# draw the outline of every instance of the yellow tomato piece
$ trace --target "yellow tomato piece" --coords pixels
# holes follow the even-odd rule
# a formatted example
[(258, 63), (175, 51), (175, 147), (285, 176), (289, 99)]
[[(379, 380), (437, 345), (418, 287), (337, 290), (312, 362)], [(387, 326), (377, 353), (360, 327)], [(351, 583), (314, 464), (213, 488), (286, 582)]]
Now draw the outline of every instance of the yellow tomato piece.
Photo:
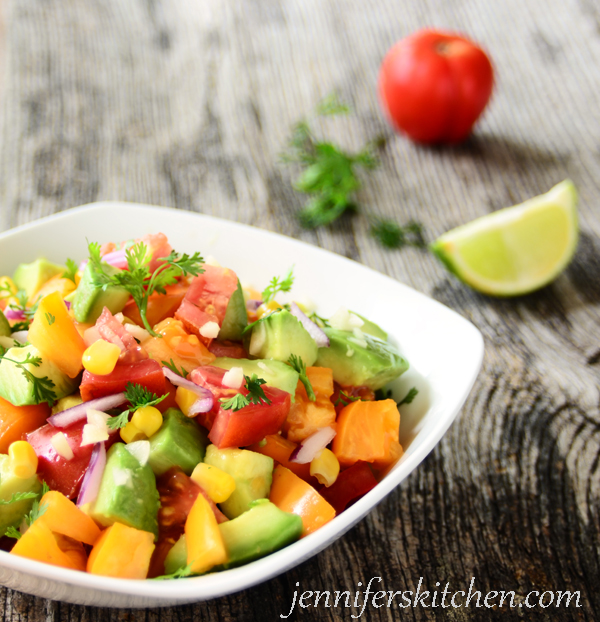
[(221, 503), (227, 500), (234, 491), (236, 486), (235, 479), (229, 474), (214, 466), (201, 462), (194, 469), (191, 475), (191, 479), (202, 488), (215, 503)]
[(193, 573), (200, 574), (206, 572), (218, 564), (224, 564), (227, 560), (227, 555), (224, 543), (214, 513), (209, 504), (202, 494), (199, 494), (194, 503), (188, 515), (185, 525), (185, 532), (187, 547), (187, 562)]

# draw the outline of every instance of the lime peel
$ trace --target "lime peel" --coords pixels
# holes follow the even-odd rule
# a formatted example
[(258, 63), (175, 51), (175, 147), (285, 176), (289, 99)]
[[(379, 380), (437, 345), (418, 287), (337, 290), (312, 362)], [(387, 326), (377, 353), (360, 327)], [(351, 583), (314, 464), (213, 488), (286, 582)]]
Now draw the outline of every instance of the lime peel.
[(478, 291), (489, 295), (509, 297), (529, 293), (546, 285), (556, 278), (567, 266), (575, 253), (578, 241), (577, 192), (571, 180), (566, 180), (553, 187), (549, 192), (515, 206), (499, 210), (449, 231), (438, 238), (430, 248), (448, 269), (464, 282)]

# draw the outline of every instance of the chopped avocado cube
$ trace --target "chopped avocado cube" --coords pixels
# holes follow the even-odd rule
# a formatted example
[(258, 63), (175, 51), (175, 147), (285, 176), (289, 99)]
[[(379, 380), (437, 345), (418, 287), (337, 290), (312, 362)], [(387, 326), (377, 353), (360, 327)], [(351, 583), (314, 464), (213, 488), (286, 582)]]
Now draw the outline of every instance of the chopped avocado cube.
[(242, 333), (247, 324), (247, 311), (242, 289), (238, 279), (237, 287), (231, 296), (228, 302), (224, 318), (220, 329), (218, 338), (221, 340), (227, 340), (238, 341), (242, 339)]
[(3, 312), (0, 309), (0, 336), (4, 336), (9, 337), (11, 336), (11, 329), (10, 325)]
[(34, 376), (41, 379), (46, 378), (55, 385), (51, 388), (57, 400), (74, 392), (77, 387), (77, 379), (71, 379), (65, 374), (50, 360), (42, 357), (39, 351), (34, 346), (30, 345), (25, 347), (15, 347), (8, 349), (0, 363), (0, 396), (7, 400), (16, 406), (31, 405), (38, 403), (34, 389), (34, 385), (23, 372), (22, 368), (11, 360), (20, 361), (25, 360), (28, 354), (32, 357), (38, 357), (42, 360), (37, 367), (32, 364), (23, 364), (23, 368)]
[[(120, 312), (125, 306), (130, 297), (129, 293), (126, 289), (116, 286), (108, 286), (105, 291), (102, 287), (98, 287), (94, 284), (92, 266), (88, 261), (72, 301), (72, 306), (75, 318), (78, 322), (87, 323), (95, 323), (105, 306), (114, 314)], [(121, 270), (103, 262), (104, 271), (111, 276), (120, 272)]]
[(317, 347), (316, 343), (297, 318), (284, 308), (272, 313), (255, 323), (252, 329), (249, 346), (249, 352), (251, 356), (264, 359), (275, 359), (286, 363), (292, 354), (299, 355), (307, 366), (312, 366), (317, 357)]
[(267, 385), (280, 389), (289, 393), (294, 397), (298, 381), (299, 375), (291, 366), (283, 362), (272, 359), (259, 359), (255, 360), (230, 358), (226, 357), (218, 357), (210, 364), (214, 366), (229, 370), (233, 367), (242, 367), (244, 374), (251, 376), (253, 372), (260, 378), (264, 379)]
[(195, 466), (204, 459), (205, 450), (208, 443), (207, 433), (195, 420), (187, 417), (179, 410), (175, 408), (170, 408), (163, 414), (163, 423), (160, 429), (150, 439), (150, 451), (149, 464), (156, 476), (160, 476), (174, 466), (181, 468), (187, 475), (191, 474)]
[(24, 289), (30, 299), (40, 287), (51, 278), (57, 275), (62, 274), (67, 270), (66, 266), (54, 264), (43, 258), (41, 258), (31, 263), (19, 265), (14, 273), (13, 280), (18, 289)]
[(232, 448), (219, 449), (213, 445), (208, 445), (204, 462), (228, 473), (234, 478), (236, 485), (235, 490), (227, 500), (220, 504), (220, 508), (227, 517), (231, 519), (240, 515), (249, 509), (251, 502), (257, 499), (268, 497), (271, 487), (274, 462), (272, 458), (248, 450)]
[(355, 312), (351, 312), (362, 320), (363, 324), (360, 326), (360, 330), (364, 333), (368, 334), (382, 340), (387, 342), (388, 336), (387, 332), (380, 327), (363, 316)]
[(159, 494), (157, 490), (155, 477), (149, 464), (142, 465), (137, 458), (128, 451), (123, 443), (116, 443), (108, 450), (106, 465), (103, 473), (97, 498), (90, 508), (90, 516), (104, 528), (118, 522), (137, 529), (152, 533), (158, 538), (158, 523), (157, 518), (159, 506)]
[(184, 569), (187, 565), (187, 544), (185, 535), (184, 533), (168, 552), (164, 564), (164, 568), (165, 574), (172, 574), (179, 570)]
[(409, 364), (392, 345), (368, 334), (358, 331), (351, 332), (330, 328), (323, 329), (330, 341), (330, 347), (319, 348), (316, 366), (332, 368), (334, 380), (343, 386), (366, 386), (373, 390), (379, 389), (405, 372), (408, 368)]
[(299, 539), (302, 532), (303, 525), (301, 517), (281, 510), (267, 499), (258, 499), (250, 504), (250, 509), (233, 520), (219, 524), (219, 529), (223, 538), (229, 561), (221, 567), (228, 568), (247, 563), (276, 551)]
[[(13, 473), (10, 467), (10, 459), (8, 455), (4, 454), (0, 454), (0, 502), (8, 502), (15, 493), (39, 493), (42, 487), (37, 475), (25, 479), (16, 477)], [(8, 527), (13, 526), (18, 526), (21, 522), (24, 516), (29, 513), (34, 502), (35, 498), (32, 498), (10, 503), (0, 503), (0, 535), (3, 535)]]

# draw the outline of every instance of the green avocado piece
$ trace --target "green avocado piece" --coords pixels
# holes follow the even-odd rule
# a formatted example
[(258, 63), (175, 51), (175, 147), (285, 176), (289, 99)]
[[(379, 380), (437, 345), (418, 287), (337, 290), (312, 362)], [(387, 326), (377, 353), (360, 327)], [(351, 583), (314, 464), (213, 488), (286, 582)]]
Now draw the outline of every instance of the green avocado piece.
[(106, 465), (103, 473), (97, 498), (92, 505), (89, 513), (91, 517), (103, 527), (107, 527), (117, 522), (154, 534), (156, 540), (158, 536), (158, 524), (159, 494), (157, 490), (155, 476), (149, 464), (142, 465), (136, 457), (131, 454), (123, 443), (116, 443), (108, 450)]
[(272, 458), (248, 450), (233, 448), (219, 449), (213, 445), (209, 445), (206, 452), (204, 463), (214, 466), (228, 473), (234, 478), (236, 485), (235, 490), (227, 500), (220, 504), (220, 508), (227, 517), (231, 519), (240, 515), (249, 509), (251, 502), (257, 499), (268, 498), (271, 486), (274, 463)]
[(373, 390), (379, 389), (405, 372), (410, 367), (408, 363), (391, 344), (365, 333), (359, 331), (353, 332), (330, 328), (323, 329), (330, 341), (330, 347), (319, 348), (316, 366), (332, 368), (334, 380), (343, 386), (366, 386)]
[(206, 431), (193, 419), (187, 417), (179, 410), (175, 408), (170, 408), (163, 414), (163, 423), (160, 429), (150, 439), (150, 455), (148, 463), (156, 476), (160, 476), (174, 466), (181, 468), (187, 475), (191, 474), (195, 466), (204, 459), (206, 446), (209, 444)]
[[(78, 322), (87, 323), (95, 323), (105, 306), (114, 314), (120, 312), (125, 306), (130, 297), (129, 293), (126, 289), (116, 286), (110, 286), (105, 290), (94, 285), (91, 262), (87, 263), (81, 279), (72, 300), (72, 306), (75, 318)], [(104, 270), (110, 277), (122, 271), (106, 263), (102, 263)]]
[(28, 380), (20, 366), (8, 359), (19, 361), (25, 360), (28, 354), (32, 357), (40, 357), (41, 363), (37, 367), (32, 364), (26, 364), (22, 366), (35, 377), (40, 378), (45, 377), (54, 383), (52, 389), (57, 400), (74, 392), (78, 385), (78, 379), (71, 379), (65, 374), (51, 361), (42, 357), (40, 353), (33, 345), (22, 347), (15, 347), (8, 349), (0, 363), (0, 396), (17, 406), (32, 405), (38, 403), (34, 391), (34, 384)]
[(219, 340), (224, 340), (241, 341), (243, 330), (247, 325), (247, 313), (246, 306), (240, 282), (238, 281), (237, 288), (229, 299), (226, 311), (218, 337)]
[(0, 336), (4, 336), (9, 337), (11, 336), (11, 327), (2, 310), (0, 310)]
[[(0, 454), (0, 502), (8, 502), (15, 493), (25, 493), (30, 492), (38, 494), (42, 487), (37, 475), (25, 479), (19, 478), (14, 475), (10, 466), (10, 459), (8, 455), (4, 454)], [(29, 513), (34, 502), (35, 498), (31, 498), (11, 503), (0, 503), (0, 535), (3, 535), (8, 527), (13, 526), (17, 527), (21, 522), (24, 516)]]
[(172, 574), (179, 570), (184, 569), (187, 565), (187, 543), (185, 534), (182, 534), (178, 541), (173, 546), (169, 551), (165, 559), (164, 567), (165, 574)]
[(223, 538), (228, 557), (227, 563), (219, 567), (224, 569), (241, 565), (252, 561), (278, 550), (299, 539), (303, 528), (302, 517), (281, 510), (267, 499), (259, 499), (251, 502), (249, 510), (232, 520), (219, 524), (219, 529)]
[(274, 359), (283, 362), (287, 362), (291, 355), (294, 354), (301, 357), (306, 366), (312, 366), (317, 357), (317, 347), (316, 343), (297, 318), (284, 308), (266, 316), (255, 324), (252, 329), (248, 350), (251, 356), (264, 359)]
[(278, 388), (291, 394), (293, 401), (298, 381), (299, 373), (290, 366), (283, 362), (272, 359), (259, 359), (255, 360), (230, 358), (226, 357), (218, 357), (212, 361), (211, 365), (228, 370), (234, 367), (241, 367), (245, 375), (252, 375), (254, 372), (260, 378), (264, 379), (267, 385)]
[(383, 341), (387, 341), (388, 337), (388, 333), (380, 327), (363, 316), (355, 312), (352, 311), (350, 312), (360, 318), (363, 322), (363, 325), (359, 327), (362, 332), (378, 338)]
[(13, 280), (18, 289), (24, 289), (29, 299), (46, 281), (59, 274), (63, 274), (67, 270), (66, 266), (55, 264), (42, 257), (33, 262), (26, 264), (20, 264), (16, 269), (13, 276)]

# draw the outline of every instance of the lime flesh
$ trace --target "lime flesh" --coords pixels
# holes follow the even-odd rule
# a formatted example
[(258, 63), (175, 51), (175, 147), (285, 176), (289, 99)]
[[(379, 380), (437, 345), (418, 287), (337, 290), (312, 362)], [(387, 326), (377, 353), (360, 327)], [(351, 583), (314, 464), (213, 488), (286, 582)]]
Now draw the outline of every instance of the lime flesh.
[(498, 296), (515, 296), (531, 292), (544, 286), (556, 278), (572, 259), (578, 240), (577, 192), (573, 183), (566, 179), (546, 193), (513, 207), (502, 209), (445, 233), (431, 245), (431, 249), (442, 262), (461, 280), (482, 293)]

